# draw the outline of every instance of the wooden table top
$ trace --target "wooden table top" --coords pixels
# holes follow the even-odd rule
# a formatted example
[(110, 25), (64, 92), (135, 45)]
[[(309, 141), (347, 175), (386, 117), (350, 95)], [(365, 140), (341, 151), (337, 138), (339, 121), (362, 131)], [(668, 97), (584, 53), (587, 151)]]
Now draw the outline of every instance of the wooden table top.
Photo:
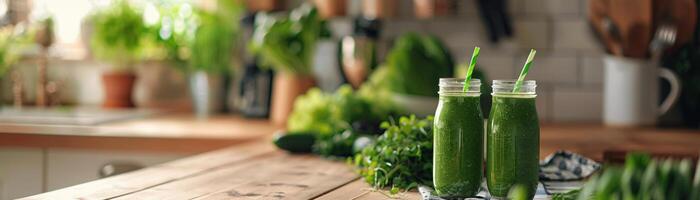
[(205, 119), (198, 119), (191, 114), (165, 114), (144, 118), (113, 122), (97, 125), (53, 125), (6, 123), (0, 123), (0, 147), (9, 147), (70, 148), (97, 150), (147, 151), (198, 153), (219, 149), (269, 136), (273, 132), (278, 129), (266, 120), (260, 119), (248, 119), (233, 115), (225, 115), (215, 116)]
[[(355, 174), (352, 168), (343, 162), (326, 160), (313, 155), (293, 155), (277, 150), (267, 138), (218, 150), (128, 173), (25, 198), (26, 199), (330, 199), (387, 199), (386, 191), (372, 189)], [(598, 160), (602, 159), (603, 151), (610, 149), (643, 150), (655, 152), (696, 153), (700, 150), (700, 131), (651, 129), (615, 129), (592, 125), (546, 125), (541, 128), (541, 158), (559, 149), (570, 150)], [(399, 199), (421, 199), (417, 192), (405, 192), (398, 195)]]

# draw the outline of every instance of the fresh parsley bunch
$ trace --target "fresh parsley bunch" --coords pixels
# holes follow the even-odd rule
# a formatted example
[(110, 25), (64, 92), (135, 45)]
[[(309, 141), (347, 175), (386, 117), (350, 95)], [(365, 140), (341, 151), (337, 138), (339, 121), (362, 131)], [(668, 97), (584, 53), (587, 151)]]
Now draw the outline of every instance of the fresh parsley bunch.
[(359, 153), (355, 155), (354, 164), (357, 168), (359, 174), (370, 184), (375, 187), (380, 188), (392, 186), (392, 193), (398, 192), (398, 189), (409, 189), (414, 188), (419, 184), (432, 185), (432, 163), (433, 135), (432, 130), (433, 118), (432, 116), (422, 119), (417, 118), (413, 115), (409, 117), (402, 117), (396, 122), (382, 122), (381, 127), (386, 130), (383, 135), (379, 137), (374, 145), (364, 149)]

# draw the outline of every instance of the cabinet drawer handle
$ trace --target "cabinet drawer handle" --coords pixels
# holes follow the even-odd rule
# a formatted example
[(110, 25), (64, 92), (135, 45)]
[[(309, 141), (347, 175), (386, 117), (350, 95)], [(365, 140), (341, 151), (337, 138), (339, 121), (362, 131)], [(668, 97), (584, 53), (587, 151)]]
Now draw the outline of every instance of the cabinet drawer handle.
[(117, 161), (113, 162), (109, 162), (103, 165), (100, 168), (98, 172), (100, 178), (103, 178), (121, 174), (128, 172), (137, 170), (145, 167), (143, 166), (145, 165), (137, 164), (139, 163), (120, 161)]

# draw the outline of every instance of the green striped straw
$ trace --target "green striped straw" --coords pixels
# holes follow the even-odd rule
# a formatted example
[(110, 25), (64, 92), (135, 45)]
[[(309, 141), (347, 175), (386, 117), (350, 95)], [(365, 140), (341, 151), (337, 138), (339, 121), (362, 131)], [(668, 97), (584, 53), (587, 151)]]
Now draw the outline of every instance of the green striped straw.
[(528, 57), (526, 62), (522, 69), (518, 78), (515, 84), (514, 88), (512, 92), (515, 93), (519, 91), (524, 81), (533, 62), (536, 52), (536, 50), (532, 49), (531, 50)]
[(479, 55), (480, 50), (479, 46), (475, 47), (472, 55), (470, 63), (467, 70), (466, 77), (464, 83), (463, 91), (466, 92), (469, 90), (470, 82), (472, 75), (474, 69)]

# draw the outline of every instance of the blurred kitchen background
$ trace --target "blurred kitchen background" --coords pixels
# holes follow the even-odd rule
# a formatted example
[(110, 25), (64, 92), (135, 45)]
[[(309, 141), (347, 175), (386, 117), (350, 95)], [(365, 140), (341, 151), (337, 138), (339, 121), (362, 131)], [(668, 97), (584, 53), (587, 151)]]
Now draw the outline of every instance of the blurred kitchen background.
[[(442, 39), (452, 53), (457, 63), (467, 62), (473, 46), (480, 46), (483, 52), (479, 60), (479, 68), (491, 79), (507, 79), (515, 77), (530, 48), (538, 49), (536, 65), (529, 78), (538, 80), (538, 102), (539, 116), (545, 122), (601, 122), (603, 115), (603, 97), (604, 71), (602, 58), (606, 51), (589, 27), (589, 2), (584, 0), (514, 0), (503, 2), (505, 22), (511, 22), (511, 36), (498, 34), (488, 29), (488, 24), (481, 16), (490, 5), (481, 5), (476, 0), (458, 1), (444, 1), (445, 6), (423, 17), (416, 15), (416, 2), (389, 0), (380, 8), (380, 25), (376, 25), (378, 55), (381, 60), (395, 38), (406, 32), (431, 33)], [(58, 91), (50, 97), (61, 105), (100, 105), (104, 98), (100, 73), (106, 69), (108, 64), (92, 58), (86, 41), (90, 36), (89, 22), (84, 19), (98, 7), (109, 5), (109, 1), (91, 1), (5, 0), (3, 23), (8, 24), (30, 21), (35, 22), (44, 17), (53, 16), (55, 40), (48, 49), (48, 81)], [(139, 77), (135, 87), (135, 102), (140, 107), (189, 107), (188, 81), (188, 77), (166, 62), (153, 58), (148, 58), (134, 67)], [(343, 37), (353, 35), (355, 17), (364, 16), (371, 19), (373, 14), (366, 9), (363, 14), (363, 5), (374, 1), (346, 0), (345, 14), (328, 20), (333, 34), (331, 39), (338, 41)], [(24, 53), (23, 58), (11, 69), (20, 72), (23, 92), (22, 101), (31, 105), (36, 99), (37, 57), (40, 53), (38, 47)], [(688, 100), (681, 98), (680, 103), (671, 110), (670, 114), (687, 117), (697, 128), (697, 99)], [(144, 17), (163, 17), (156, 12), (165, 4), (172, 6), (181, 2), (197, 6), (198, 2), (182, 1), (136, 1), (140, 10), (145, 10)], [(3, 101), (10, 105), (13, 98), (11, 73), (5, 73), (2, 86)], [(693, 55), (686, 55), (668, 62), (665, 66), (680, 71), (679, 62), (693, 64)], [(297, 7), (301, 1), (278, 1), (284, 10)], [(235, 66), (238, 81), (243, 74), (243, 60), (236, 60)], [(236, 97), (238, 82), (230, 80), (229, 95)], [(676, 54), (693, 53), (694, 46), (690, 43), (687, 48), (671, 53)], [(694, 93), (684, 95), (698, 97), (697, 86), (689, 85), (686, 91)], [(685, 78), (698, 80), (697, 69), (690, 70), (696, 74), (686, 74)], [(670, 116), (672, 124), (680, 124), (678, 117)], [(332, 91), (336, 85), (331, 84), (322, 88)], [(231, 105), (236, 102), (231, 98)], [(245, 45), (239, 45), (243, 50)], [(680, 112), (695, 112), (690, 114)]]

